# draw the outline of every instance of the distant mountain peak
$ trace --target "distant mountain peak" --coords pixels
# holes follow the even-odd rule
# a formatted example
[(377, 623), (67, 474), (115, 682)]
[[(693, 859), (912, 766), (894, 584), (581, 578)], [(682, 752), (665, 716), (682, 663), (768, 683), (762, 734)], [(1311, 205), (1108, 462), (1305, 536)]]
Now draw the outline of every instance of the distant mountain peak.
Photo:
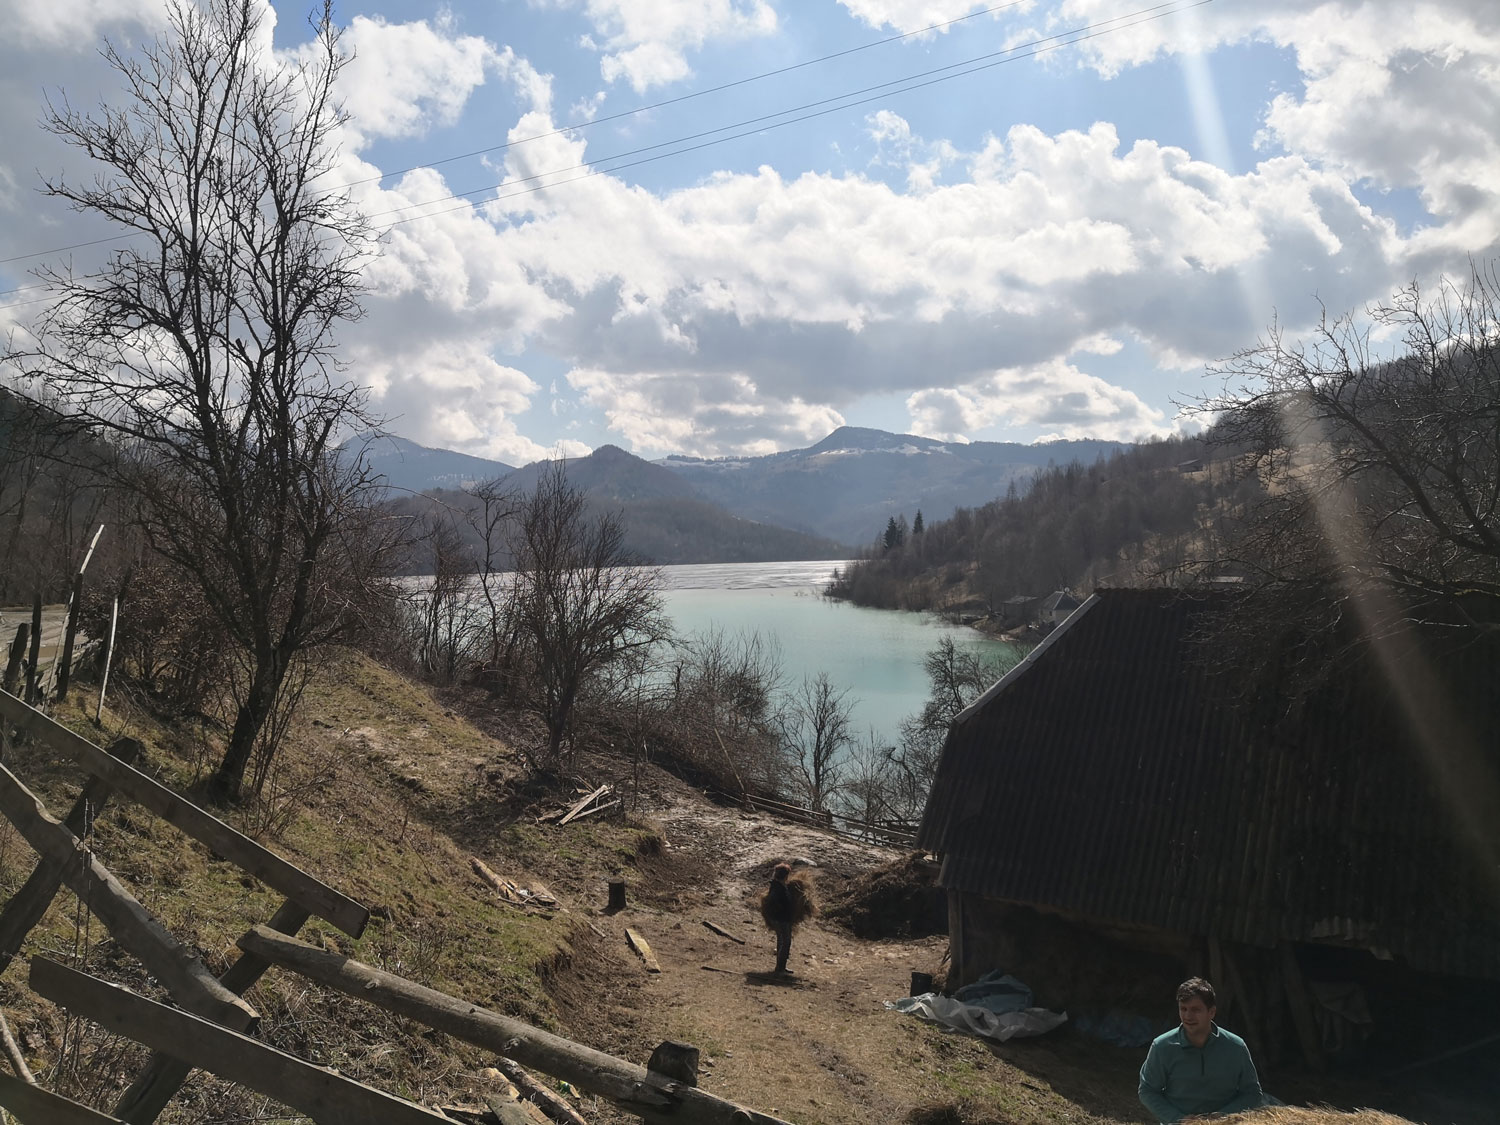
[(806, 450), (808, 454), (849, 451), (899, 451), (904, 445), (924, 450), (946, 445), (935, 439), (906, 434), (896, 434), (867, 427), (841, 426), (817, 443)]

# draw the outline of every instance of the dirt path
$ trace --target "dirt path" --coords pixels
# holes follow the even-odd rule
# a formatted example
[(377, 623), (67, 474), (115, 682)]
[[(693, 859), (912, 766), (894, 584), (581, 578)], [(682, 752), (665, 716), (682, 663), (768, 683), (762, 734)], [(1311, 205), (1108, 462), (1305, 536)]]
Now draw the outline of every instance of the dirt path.
[[(908, 994), (912, 970), (936, 971), (947, 949), (944, 937), (866, 943), (819, 919), (798, 929), (793, 941), (790, 977), (773, 975), (774, 941), (757, 914), (769, 866), (781, 858), (806, 860), (828, 886), (895, 858), (898, 852), (755, 814), (678, 800), (653, 814), (667, 832), (666, 866), (683, 879), (653, 900), (597, 922), (622, 940), (627, 925), (646, 936), (663, 972), (649, 975), (628, 952), (616, 978), (595, 978), (588, 1000), (608, 1023), (610, 1046), (643, 1061), (655, 1043), (668, 1038), (695, 1044), (702, 1051), (702, 1087), (800, 1123), (856, 1123), (906, 1120), (916, 1110), (920, 1120), (1053, 1121), (1132, 1120), (1133, 1116), (1098, 1118), (1054, 1092), (1044, 1073), (1061, 1059), (1047, 1047), (1022, 1049), (1030, 1074), (1004, 1059), (1016, 1049), (949, 1034), (884, 1008), (884, 1002)], [(707, 919), (745, 940), (743, 945), (714, 933), (702, 924)], [(589, 1013), (573, 1003), (569, 1022), (589, 1021)], [(951, 1116), (961, 1104), (980, 1113)], [(596, 1120), (611, 1120), (608, 1112), (596, 1106)]]

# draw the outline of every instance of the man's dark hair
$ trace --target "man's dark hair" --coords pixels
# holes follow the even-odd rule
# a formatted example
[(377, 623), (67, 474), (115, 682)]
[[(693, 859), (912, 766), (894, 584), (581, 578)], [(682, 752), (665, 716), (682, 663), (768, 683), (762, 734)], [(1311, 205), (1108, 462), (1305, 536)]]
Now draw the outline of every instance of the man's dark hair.
[(1216, 1009), (1216, 1000), (1215, 991), (1211, 983), (1200, 977), (1193, 977), (1183, 982), (1177, 989), (1176, 998), (1179, 1004), (1186, 1003), (1195, 998), (1201, 999), (1205, 1007), (1209, 1009)]

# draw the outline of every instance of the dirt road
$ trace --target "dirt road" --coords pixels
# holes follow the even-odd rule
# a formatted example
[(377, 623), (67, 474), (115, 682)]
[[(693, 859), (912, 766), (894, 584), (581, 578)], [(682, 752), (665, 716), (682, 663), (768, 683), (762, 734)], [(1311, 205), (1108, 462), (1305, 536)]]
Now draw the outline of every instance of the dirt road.
[[(872, 1121), (1134, 1121), (1134, 1058), (1083, 1081), (1063, 1053), (1041, 1042), (998, 1046), (948, 1033), (884, 1008), (884, 1002), (907, 995), (912, 971), (937, 971), (947, 949), (945, 937), (867, 943), (819, 919), (798, 929), (793, 942), (790, 977), (774, 976), (774, 941), (757, 914), (769, 867), (780, 859), (807, 860), (815, 876), (829, 886), (897, 857), (900, 853), (756, 814), (676, 801), (653, 814), (665, 829), (669, 846), (662, 857), (660, 883), (623, 912), (597, 921), (622, 941), (627, 925), (645, 935), (663, 971), (652, 975), (628, 952), (612, 972), (595, 974), (567, 1005), (569, 1023), (590, 1025), (618, 1052), (643, 1061), (657, 1042), (673, 1038), (699, 1046), (702, 1087), (798, 1123), (862, 1123)], [(1047, 1078), (1054, 1071), (1067, 1077), (1067, 1098)], [(744, 945), (710, 931), (707, 920), (743, 939)], [(599, 1121), (611, 1120), (603, 1106), (594, 1108)]]

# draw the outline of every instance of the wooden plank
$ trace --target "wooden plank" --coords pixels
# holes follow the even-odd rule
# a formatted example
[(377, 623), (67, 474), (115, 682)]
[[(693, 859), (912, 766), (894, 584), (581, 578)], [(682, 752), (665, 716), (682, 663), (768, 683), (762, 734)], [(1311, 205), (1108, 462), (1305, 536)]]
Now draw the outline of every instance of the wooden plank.
[(625, 933), (628, 944), (642, 959), (648, 972), (660, 974), (662, 970), (645, 938), (637, 931), (632, 928), (627, 927)]
[(703, 920), (702, 924), (712, 932), (741, 945), (747, 944), (747, 940), (732, 933), (724, 928), (709, 920)]
[(548, 1120), (540, 1109), (530, 1103), (520, 1101), (514, 1097), (494, 1093), (486, 1092), (481, 1095), (501, 1125), (548, 1125)]
[(319, 1125), (431, 1125), (451, 1121), (443, 1115), (359, 1083), (183, 1011), (159, 1004), (124, 988), (83, 974), (44, 957), (32, 958), (30, 984), (38, 994), (114, 1033), (140, 1042), (269, 1097), (312, 1118)]
[(572, 806), (559, 822), (559, 826), (564, 826), (577, 817), (581, 810), (585, 808), (611, 789), (611, 785), (607, 783), (601, 785), (588, 795), (580, 800)]
[(8, 693), (0, 692), (0, 717), (72, 759), (90, 773), (109, 783), (118, 793), (142, 805), (269, 886), (354, 937), (361, 936), (370, 915), (364, 906), (326, 885), (136, 769), (120, 763), (91, 742), (72, 732)]
[[(25, 882), (0, 911), (0, 975), (5, 972), (27, 936), (41, 920), (62, 885), (62, 870), (55, 864), (42, 859)], [(76, 837), (82, 835), (90, 821), (98, 817), (112, 794), (109, 785), (91, 777), (62, 822)], [(109, 747), (109, 753), (127, 763), (134, 761), (142, 751), (142, 745), (137, 739), (119, 739)]]
[(655, 1125), (787, 1125), (776, 1118), (734, 1104), (705, 1091), (651, 1077), (645, 1068), (567, 1040), (388, 973), (257, 926), (240, 939), (241, 947), (314, 981), (560, 1079), (585, 1092), (600, 1096)]
[(615, 800), (599, 804), (580, 812), (572, 818), (574, 822), (610, 809), (620, 807), (622, 803), (620, 799)]
[(37, 853), (60, 872), (63, 881), (104, 925), (119, 945), (142, 962), (184, 1008), (231, 1027), (242, 1029), (254, 1026), (259, 1017), (253, 1008), (223, 987), (195, 955), (167, 931), (63, 824), (48, 815), (38, 799), (4, 765), (0, 765), (0, 809)]
[(0, 1105), (10, 1112), (22, 1125), (122, 1125), (117, 1119), (0, 1072)]
[[(149, 1125), (154, 1122), (191, 1073), (192, 1067), (187, 1063), (158, 1051), (153, 1054), (139, 1075), (117, 1102), (114, 1111), (117, 1116), (131, 1125)], [(236, 995), (242, 996), (270, 967), (270, 962), (253, 954), (243, 953), (220, 978), (220, 983)], [(276, 911), (268, 925), (272, 930), (294, 936), (311, 917), (305, 908), (289, 900)]]

